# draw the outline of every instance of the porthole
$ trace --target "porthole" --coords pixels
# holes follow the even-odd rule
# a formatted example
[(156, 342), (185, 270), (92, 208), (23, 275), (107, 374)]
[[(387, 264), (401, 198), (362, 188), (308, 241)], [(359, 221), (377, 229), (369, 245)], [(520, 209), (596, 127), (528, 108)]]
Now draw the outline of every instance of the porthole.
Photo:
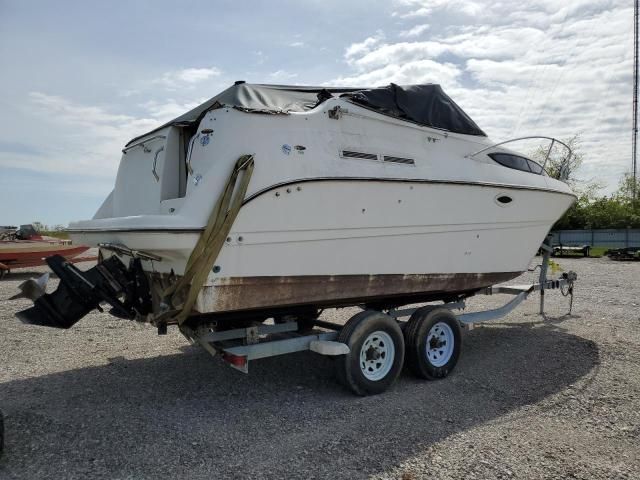
[(504, 207), (507, 206), (513, 202), (513, 198), (511, 196), (504, 194), (500, 194), (494, 198), (497, 204)]

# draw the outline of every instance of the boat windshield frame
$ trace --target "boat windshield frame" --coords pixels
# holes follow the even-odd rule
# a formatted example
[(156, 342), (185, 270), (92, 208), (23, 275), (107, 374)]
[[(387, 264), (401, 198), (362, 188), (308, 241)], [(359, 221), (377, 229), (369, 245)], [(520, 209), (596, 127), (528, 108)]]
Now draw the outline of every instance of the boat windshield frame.
[[(566, 175), (564, 171), (564, 166), (567, 165), (573, 154), (571, 147), (562, 141), (554, 137), (542, 136), (526, 136), (507, 140), (502, 142), (499, 142), (483, 148), (466, 156), (466, 158), (472, 158), (481, 153), (486, 152), (500, 146), (525, 140), (536, 139), (550, 140), (549, 148), (546, 153), (544, 161), (541, 166), (543, 172), (549, 176), (546, 167), (553, 148), (556, 143), (564, 147), (567, 151), (567, 155), (562, 159), (561, 164), (562, 165), (560, 173), (559, 180), (564, 181), (566, 180)], [(520, 155), (524, 158), (533, 161), (527, 157)]]

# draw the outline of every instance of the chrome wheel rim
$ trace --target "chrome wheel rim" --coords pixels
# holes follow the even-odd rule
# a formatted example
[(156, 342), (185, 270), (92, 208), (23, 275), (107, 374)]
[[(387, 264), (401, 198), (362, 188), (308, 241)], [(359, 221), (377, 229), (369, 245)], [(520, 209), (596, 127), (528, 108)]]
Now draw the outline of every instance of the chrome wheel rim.
[(395, 347), (392, 339), (390, 335), (383, 331), (376, 331), (368, 335), (364, 341), (360, 350), (360, 368), (365, 378), (371, 381), (378, 381), (384, 378), (392, 368), (395, 356)]
[(427, 336), (426, 347), (426, 353), (427, 359), (434, 367), (441, 367), (447, 364), (451, 358), (453, 354), (455, 340), (452, 328), (447, 324), (443, 322), (438, 322), (432, 326)]

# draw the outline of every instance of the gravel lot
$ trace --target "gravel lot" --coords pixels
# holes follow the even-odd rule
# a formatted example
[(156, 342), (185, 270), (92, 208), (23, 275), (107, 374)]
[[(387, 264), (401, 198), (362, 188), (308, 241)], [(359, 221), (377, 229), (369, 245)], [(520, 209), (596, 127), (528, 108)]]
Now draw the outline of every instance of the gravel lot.
[[(537, 294), (505, 319), (466, 332), (463, 354), (455, 372), (444, 381), (422, 382), (405, 373), (391, 390), (380, 396), (358, 398), (335, 383), (331, 359), (307, 353), (253, 362), (248, 377), (186, 342), (175, 330), (160, 338), (153, 329), (93, 312), (68, 332), (21, 325), (12, 314), (29, 305), (29, 301), (0, 301), (0, 406), (6, 414), (6, 450), (0, 462), (0, 478), (274, 478), (404, 478), (638, 478), (640, 466), (640, 263), (618, 263), (603, 259), (560, 259), (561, 267), (579, 272), (573, 316), (566, 316), (568, 301), (556, 292), (547, 295), (547, 320), (537, 315)], [(16, 272), (0, 283), (1, 300), (15, 293), (17, 285), (34, 273)], [(504, 297), (478, 297), (469, 302), (472, 309), (497, 305)], [(326, 319), (345, 321), (354, 311), (343, 310), (324, 313)], [(534, 277), (526, 273), (520, 283)]]

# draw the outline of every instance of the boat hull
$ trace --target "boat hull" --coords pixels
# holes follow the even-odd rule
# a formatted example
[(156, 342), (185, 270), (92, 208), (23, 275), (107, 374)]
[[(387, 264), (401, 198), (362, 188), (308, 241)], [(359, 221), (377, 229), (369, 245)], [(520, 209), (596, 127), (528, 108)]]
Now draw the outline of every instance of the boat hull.
[[(249, 199), (242, 208), (194, 307), (198, 313), (226, 312), (298, 305), (334, 306), (386, 300), (438, 298), (475, 290), (516, 277), (525, 270), (552, 225), (573, 202), (573, 196), (558, 192), (502, 185), (477, 185), (412, 181), (388, 181), (357, 179), (318, 179), (279, 185), (265, 190)], [(200, 234), (199, 230), (169, 231), (130, 231), (124, 230), (75, 232), (74, 240), (92, 243), (106, 242), (118, 243), (162, 257), (162, 261), (144, 264), (153, 281), (172, 271), (179, 276)], [(509, 197), (508, 205), (498, 202), (499, 197)]]
[(89, 246), (79, 245), (65, 245), (47, 242), (29, 241), (13, 241), (0, 243), (0, 263), (6, 267), (13, 269), (45, 265), (45, 258), (56, 254), (61, 255), (69, 259), (75, 257), (89, 249)]

